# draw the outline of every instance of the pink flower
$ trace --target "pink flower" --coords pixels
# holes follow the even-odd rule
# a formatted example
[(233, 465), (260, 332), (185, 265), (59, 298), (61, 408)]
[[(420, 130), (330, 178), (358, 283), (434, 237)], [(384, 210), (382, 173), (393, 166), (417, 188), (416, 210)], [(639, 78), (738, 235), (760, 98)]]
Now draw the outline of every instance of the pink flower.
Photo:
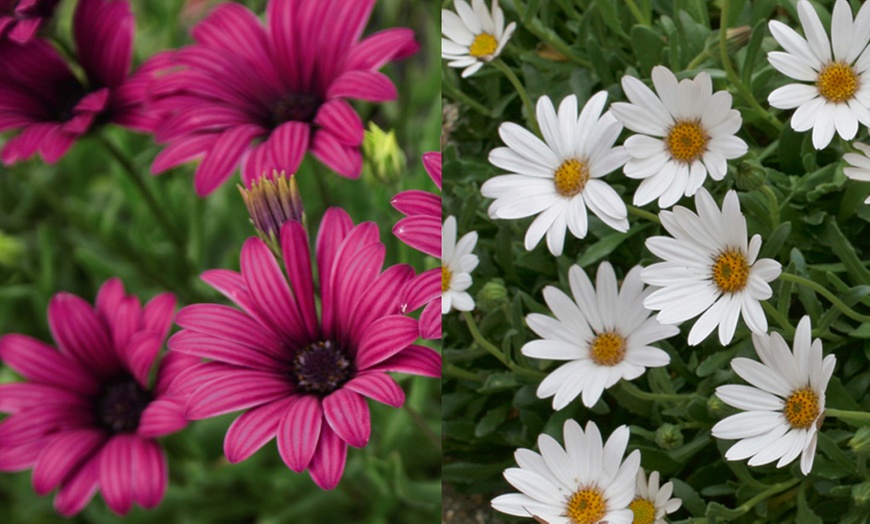
[(220, 6), (192, 30), (196, 43), (175, 53), (175, 68), (154, 82), (154, 110), (171, 115), (156, 133), (157, 142), (169, 144), (154, 161), (151, 171), (156, 174), (195, 159), (202, 159), (195, 173), (195, 188), (202, 197), (216, 189), (241, 165), (246, 187), (254, 179), (275, 169), (295, 174), (307, 150), (341, 176), (356, 178), (361, 172), (362, 159), (360, 148), (365, 130), (360, 118), (346, 98), (377, 102), (395, 100), (397, 93), (393, 83), (378, 70), (390, 61), (409, 56), (419, 49), (411, 30), (398, 28), (382, 31), (359, 41), (376, 0), (269, 0), (266, 28), (249, 9), (231, 2)]
[[(122, 0), (80, 0), (75, 12), (73, 30), (78, 61), (86, 74), (86, 83), (82, 84), (61, 55), (46, 41), (37, 38), (22, 46), (8, 41), (0, 42), (0, 131), (19, 130), (18, 135), (8, 140), (2, 152), (2, 163), (10, 165), (39, 153), (45, 162), (54, 163), (66, 153), (76, 140), (100, 123), (111, 122), (139, 131), (149, 131), (155, 127), (156, 119), (142, 110), (150, 70), (146, 66), (128, 78), (133, 53), (134, 21), (129, 2)], [(150, 62), (150, 68), (162, 66), (161, 59)]]
[(121, 281), (112, 278), (101, 287), (94, 307), (75, 295), (60, 292), (52, 298), (48, 310), (49, 326), (58, 349), (24, 335), (12, 334), (0, 338), (0, 359), (28, 381), (0, 385), (0, 412), (12, 414), (0, 424), (0, 471), (19, 471), (33, 468), (33, 487), (40, 496), (59, 488), (54, 504), (59, 513), (69, 516), (81, 511), (99, 488), (110, 509), (121, 516), (128, 512), (134, 502), (147, 509), (159, 505), (168, 483), (166, 458), (155, 438), (178, 431), (186, 426), (182, 403), (167, 394), (169, 384), (181, 370), (199, 360), (180, 354), (168, 354), (159, 364), (154, 385), (149, 384), (149, 374), (172, 324), (176, 300), (171, 293), (157, 296), (142, 308), (136, 296), (126, 295)]
[(26, 43), (33, 39), (45, 21), (53, 16), (56, 7), (60, 0), (0, 0), (0, 40), (8, 39), (19, 44)]
[(319, 272), (321, 314), (318, 318), (308, 239), (302, 224), (292, 220), (283, 225), (280, 236), (286, 276), (263, 240), (249, 237), (241, 252), (241, 273), (220, 269), (205, 272), (201, 277), (240, 307), (242, 311), (220, 304), (195, 304), (182, 309), (175, 320), (184, 329), (169, 340), (170, 350), (211, 360), (181, 374), (171, 389), (189, 395), (185, 414), (191, 421), (244, 410), (227, 431), (224, 443), (226, 458), (233, 463), (243, 461), (275, 437), (280, 455), (289, 468), (298, 473), (307, 468), (314, 482), (324, 489), (334, 489), (343, 474), (348, 446), (364, 447), (371, 433), (369, 408), (365, 397), (396, 407), (403, 405), (404, 391), (386, 372), (395, 372), (440, 377), (441, 357), (435, 350), (412, 344), (418, 337), (417, 321), (399, 313), (399, 291), (415, 272), (407, 265), (394, 265), (381, 272), (385, 254), (376, 223), (354, 224), (342, 209), (332, 208), (325, 213), (316, 242), (316, 264)]
[[(393, 233), (406, 244), (434, 257), (441, 257), (441, 235), (442, 227), (441, 196), (418, 190), (409, 190), (397, 194), (391, 202), (394, 207), (405, 215), (393, 228)], [(405, 292), (406, 296), (403, 302), (403, 311), (413, 311), (425, 305), (420, 321), (421, 337), (428, 339), (439, 339), (441, 335), (441, 269), (434, 268), (417, 276), (408, 283)], [(442, 185), (441, 152), (430, 152), (423, 155), (423, 163), (426, 170), (440, 191)]]

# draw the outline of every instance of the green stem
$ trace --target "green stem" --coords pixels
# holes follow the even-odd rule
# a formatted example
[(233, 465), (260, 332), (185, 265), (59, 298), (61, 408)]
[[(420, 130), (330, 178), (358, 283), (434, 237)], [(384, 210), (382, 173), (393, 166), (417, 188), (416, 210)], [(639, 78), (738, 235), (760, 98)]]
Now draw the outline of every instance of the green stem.
[(794, 326), (792, 326), (787, 318), (783, 315), (772, 305), (766, 301), (762, 301), (761, 304), (765, 312), (779, 324), (779, 326), (785, 330), (789, 334), (793, 334), (795, 330)]
[(428, 440), (440, 451), (441, 449), (441, 442), (439, 437), (427, 423), (424, 417), (409, 405), (409, 402), (405, 402), (402, 407), (412, 420)]
[(124, 173), (137, 189), (154, 217), (163, 229), (166, 234), (179, 250), (179, 254), (184, 256), (186, 244), (184, 238), (172, 224), (163, 208), (158, 202), (150, 189), (139, 174), (131, 162), (118, 147), (102, 135), (95, 135), (104, 147), (116, 160), (121, 166)]
[(777, 196), (773, 191), (769, 185), (763, 185), (760, 189), (762, 193), (764, 193), (768, 200), (769, 206), (771, 213), (771, 218), (773, 226), (772, 229), (776, 229), (780, 223), (780, 210)]
[(801, 482), (802, 478), (794, 478), (787, 481), (775, 484), (745, 502), (733, 510), (733, 512), (729, 513), (729, 517), (733, 518), (745, 514), (761, 502), (775, 495), (790, 489)]
[(519, 366), (513, 362), (498, 348), (484, 337), (480, 332), (476, 322), (470, 312), (463, 312), (463, 316), (476, 343), (485, 349), (506, 367), (517, 374), (532, 379), (539, 380), (543, 378), (546, 374)]
[(442, 81), (442, 87), (445, 96), (465, 105), (485, 116), (492, 119), (492, 111), (488, 108), (467, 95), (447, 81)]
[(588, 68), (592, 68), (592, 63), (574, 52), (569, 45), (556, 36), (555, 32), (544, 28), (543, 24), (538, 21), (538, 26), (531, 20), (527, 20), (527, 9), (519, 0), (514, 1), (521, 22), (526, 29), (540, 40), (566, 57), (572, 62), (582, 67)]
[(443, 375), (462, 380), (467, 380), (480, 383), (484, 383), (485, 379), (472, 372), (463, 369), (450, 363), (445, 363), (443, 367)]
[(631, 205), (626, 205), (628, 213), (639, 217), (648, 220), (657, 224), (661, 224), (661, 221), (657, 215), (653, 213)]
[(620, 381), (620, 387), (627, 393), (639, 399), (652, 401), (669, 402), (680, 402), (692, 400), (697, 395), (675, 394), (654, 393), (643, 391), (630, 382), (622, 380), (624, 381)]
[(646, 18), (640, 10), (634, 0), (625, 0), (625, 2), (632, 14), (640, 25), (646, 26), (648, 27), (650, 25), (651, 21)]
[(540, 132), (536, 118), (535, 109), (524, 86), (511, 68), (506, 65), (501, 59), (497, 59), (490, 62), (504, 74), (513, 85), (521, 99), (526, 111), (526, 118), (531, 129), (536, 135), (540, 136)]
[(839, 310), (846, 316), (859, 322), (866, 323), (870, 323), (870, 316), (861, 314), (855, 311), (847, 305), (835, 295), (823, 286), (809, 279), (788, 273), (782, 273), (779, 278), (808, 288), (823, 296), (828, 300)]
[(689, 71), (694, 69), (700, 66), (706, 59), (710, 58), (711, 53), (709, 48), (706, 48), (694, 57), (686, 67), (686, 70)]
[(728, 54), (727, 43), (727, 25), (729, 16), (730, 4), (730, 0), (722, 0), (719, 34), (719, 50), (722, 63), (729, 81), (734, 85), (745, 102), (779, 133), (783, 127), (782, 123), (761, 106), (747, 86), (741, 80), (734, 69), (733, 65)]
[(870, 425), (870, 413), (866, 412), (861, 412), (826, 408), (824, 414), (827, 417), (832, 417), (840, 419), (850, 423), (856, 423), (853, 425), (858, 425), (863, 426)]

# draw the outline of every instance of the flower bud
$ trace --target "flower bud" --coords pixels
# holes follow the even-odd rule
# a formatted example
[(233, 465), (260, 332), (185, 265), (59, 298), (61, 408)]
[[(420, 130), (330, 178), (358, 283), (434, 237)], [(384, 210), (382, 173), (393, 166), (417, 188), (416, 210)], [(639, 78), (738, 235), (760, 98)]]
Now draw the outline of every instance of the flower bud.
[(476, 296), (476, 301), (478, 309), (484, 312), (489, 312), (500, 308), (508, 303), (508, 293), (503, 279), (495, 278), (483, 286)]
[(756, 159), (747, 158), (737, 164), (735, 175), (735, 182), (738, 189), (742, 191), (751, 191), (759, 189), (765, 184), (767, 177), (766, 171)]
[(21, 258), (24, 251), (23, 243), (17, 237), (5, 235), (0, 231), (0, 266), (12, 267), (16, 265)]
[(851, 450), (857, 455), (863, 457), (870, 457), (870, 427), (865, 426), (859, 429), (848, 443)]
[(856, 506), (863, 507), (870, 506), (870, 482), (863, 482), (863, 483), (852, 486), (852, 498)]
[(371, 121), (368, 129), (365, 133), (363, 144), (366, 171), (375, 178), (386, 184), (395, 184), (403, 174), (406, 160), (403, 152), (398, 144), (394, 130), (386, 132)]
[(284, 223), (291, 220), (303, 222), (303, 206), (301, 196), (294, 176), (287, 177), (284, 172), (273, 171), (271, 178), (265, 174), (251, 183), (250, 188), (239, 187), (252, 221), (260, 236), (272, 247), (279, 245), (278, 236)]
[(684, 442), (683, 434), (679, 428), (671, 424), (666, 423), (659, 427), (656, 432), (655, 441), (659, 447), (667, 451), (673, 450), (681, 447)]

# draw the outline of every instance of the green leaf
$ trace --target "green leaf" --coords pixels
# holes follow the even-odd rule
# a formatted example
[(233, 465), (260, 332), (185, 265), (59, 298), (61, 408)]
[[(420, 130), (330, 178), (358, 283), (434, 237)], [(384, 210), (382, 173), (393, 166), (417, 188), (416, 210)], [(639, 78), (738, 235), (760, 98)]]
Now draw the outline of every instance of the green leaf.
[(662, 36), (651, 28), (640, 25), (634, 25), (631, 30), (631, 43), (641, 68), (641, 72), (646, 76), (650, 74), (652, 68), (660, 63), (662, 58), (662, 51), (665, 46), (665, 42)]
[(479, 421), (475, 428), (475, 436), (479, 438), (484, 437), (494, 432), (504, 422), (510, 407), (507, 405), (502, 405), (487, 412), (485, 416)]
[(728, 364), (735, 355), (737, 351), (737, 347), (715, 352), (703, 360), (699, 365), (695, 373), (700, 377), (706, 377), (720, 370), (728, 370)]

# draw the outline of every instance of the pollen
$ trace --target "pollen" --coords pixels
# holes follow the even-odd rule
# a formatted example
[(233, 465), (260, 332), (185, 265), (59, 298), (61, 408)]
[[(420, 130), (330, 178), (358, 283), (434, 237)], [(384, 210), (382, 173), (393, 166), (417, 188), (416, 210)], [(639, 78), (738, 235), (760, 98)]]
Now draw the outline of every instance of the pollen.
[(654, 524), (656, 516), (656, 509), (653, 503), (649, 500), (641, 498), (636, 498), (628, 505), (634, 515), (632, 524)]
[(730, 293), (738, 292), (744, 289), (747, 283), (750, 271), (748, 262), (744, 254), (740, 250), (730, 249), (719, 254), (715, 260), (712, 267), (712, 277), (720, 291)]
[(853, 98), (859, 86), (859, 77), (852, 67), (847, 64), (840, 62), (836, 62), (827, 66), (820, 72), (816, 82), (817, 89), (820, 95), (829, 101), (835, 103), (845, 103)]
[(706, 149), (707, 144), (710, 138), (706, 131), (701, 125), (699, 121), (678, 121), (669, 131), (665, 141), (667, 149), (673, 158), (686, 163), (690, 163), (702, 156)]
[(597, 487), (590, 487), (578, 491), (572, 495), (568, 502), (565, 515), (572, 524), (596, 524), (605, 516), (607, 507), (603, 494)]
[(441, 271), (441, 286), (442, 294), (449, 290), (452, 278), (452, 272), (446, 266), (442, 266)]
[(614, 366), (622, 362), (625, 356), (626, 348), (626, 341), (622, 336), (615, 332), (603, 332), (595, 337), (592, 342), (590, 349), (590, 355), (593, 362), (601, 366)]
[(589, 170), (587, 164), (575, 159), (570, 159), (563, 162), (556, 170), (554, 174), (554, 182), (557, 192), (564, 197), (573, 197), (583, 190), (589, 178)]
[(494, 36), (488, 33), (480, 33), (475, 38), (469, 49), (469, 54), (474, 57), (479, 58), (489, 58), (495, 53), (498, 47), (498, 41)]
[(784, 415), (791, 426), (796, 429), (807, 429), (814, 423), (820, 414), (819, 405), (819, 399), (816, 393), (810, 388), (804, 388), (793, 392), (785, 401)]

